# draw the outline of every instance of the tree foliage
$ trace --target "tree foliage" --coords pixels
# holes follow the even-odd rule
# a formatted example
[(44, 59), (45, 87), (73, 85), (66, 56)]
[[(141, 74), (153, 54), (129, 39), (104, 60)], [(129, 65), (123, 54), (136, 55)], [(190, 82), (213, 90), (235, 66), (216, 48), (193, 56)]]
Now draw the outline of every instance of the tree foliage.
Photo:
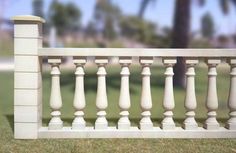
[(87, 36), (94, 37), (96, 34), (96, 24), (95, 26), (94, 22), (89, 22), (86, 28), (86, 32), (85, 30)]
[(212, 17), (211, 14), (207, 13), (202, 17), (201, 24), (201, 30), (202, 36), (209, 39), (213, 37), (215, 31), (214, 22)]
[(142, 0), (140, 6), (139, 13), (138, 11), (138, 16), (139, 18), (143, 18), (145, 12), (148, 6), (151, 2), (155, 2), (158, 0)]
[(51, 5), (50, 7), (49, 14), (49, 19), (51, 23), (50, 23), (51, 25), (56, 27), (58, 34), (61, 35), (65, 33), (66, 32), (72, 32), (79, 29), (80, 25), (81, 12), (79, 8), (74, 4), (70, 2), (71, 3), (64, 4), (54, 0)]
[(97, 29), (98, 32), (102, 33), (105, 38), (110, 39), (114, 39), (116, 36), (116, 29), (118, 25), (119, 19), (121, 15), (121, 13), (120, 9), (109, 0), (98, 0), (96, 4), (95, 9), (94, 16), (95, 22), (98, 28)]
[(162, 33), (163, 34), (158, 35), (158, 40), (157, 38), (158, 46), (156, 47), (161, 48), (169, 48), (169, 47), (171, 43), (171, 39), (173, 30), (172, 29), (168, 27), (165, 27), (161, 29)]
[(155, 24), (147, 21), (135, 16), (125, 16), (127, 17), (123, 17), (120, 23), (121, 29), (121, 31), (122, 35), (135, 40), (141, 42), (145, 44), (151, 44), (151, 42), (155, 36), (156, 34), (156, 28)]
[(43, 0), (33, 0), (32, 2), (33, 14), (37, 16), (44, 17), (43, 6)]

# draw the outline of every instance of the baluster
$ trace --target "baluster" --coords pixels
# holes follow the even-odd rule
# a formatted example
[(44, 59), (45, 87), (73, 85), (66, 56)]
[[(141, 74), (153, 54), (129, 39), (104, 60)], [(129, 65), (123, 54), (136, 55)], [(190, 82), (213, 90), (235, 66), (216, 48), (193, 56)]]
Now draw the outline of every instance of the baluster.
[(73, 121), (72, 125), (72, 129), (84, 129), (86, 125), (86, 123), (83, 116), (84, 116), (84, 112), (83, 109), (84, 109), (86, 104), (84, 90), (84, 67), (83, 67), (86, 63), (86, 58), (80, 57), (74, 57), (74, 59), (73, 61), (76, 66), (76, 70), (75, 73), (76, 79), (75, 92), (73, 105), (76, 111), (74, 114), (75, 115), (75, 119)]
[(59, 66), (61, 62), (61, 60), (59, 57), (55, 57), (55, 58), (48, 59), (48, 61), (51, 65), (52, 71), (51, 69), (52, 80), (51, 89), (50, 102), (50, 106), (52, 110), (51, 115), (52, 117), (49, 123), (49, 129), (51, 130), (62, 129), (63, 125), (63, 123), (60, 117), (61, 115), (60, 108), (61, 110), (62, 105), (62, 101), (60, 87), (60, 71)]
[(231, 65), (231, 71), (230, 76), (231, 74), (230, 89), (228, 101), (228, 107), (230, 110), (229, 117), (230, 115), (230, 117), (226, 124), (226, 128), (228, 128), (230, 130), (236, 130), (236, 59), (231, 59), (227, 62)]
[(121, 72), (121, 86), (120, 90), (119, 105), (121, 112), (120, 111), (120, 116), (121, 116), (118, 122), (118, 129), (129, 129), (131, 124), (129, 118), (128, 119), (129, 114), (128, 110), (130, 107), (130, 100), (129, 83), (129, 74), (130, 76), (129, 66), (132, 62), (132, 59), (129, 57), (122, 57), (124, 58), (120, 58), (119, 63), (120, 63), (122, 67)]
[(97, 118), (95, 122), (95, 129), (106, 129), (108, 126), (108, 122), (106, 118), (106, 113), (105, 109), (107, 108), (108, 104), (107, 100), (106, 85), (106, 71), (105, 66), (108, 62), (108, 59), (102, 58), (97, 58), (95, 61), (95, 62), (98, 66), (98, 70), (97, 75), (98, 75), (97, 90), (96, 102), (96, 106), (98, 110), (97, 114)]
[(186, 59), (187, 68), (186, 77), (186, 91), (185, 102), (186, 114), (186, 118), (183, 124), (183, 128), (187, 130), (193, 130), (198, 128), (198, 125), (196, 121), (195, 120), (195, 112), (194, 110), (196, 109), (197, 105), (196, 97), (195, 92), (195, 70), (194, 68), (197, 63), (198, 65), (198, 60), (194, 59)]
[(217, 71), (216, 69), (217, 65), (221, 63), (221, 60), (217, 59), (209, 59), (207, 60), (208, 68), (208, 86), (206, 102), (206, 106), (208, 110), (207, 117), (208, 115), (207, 119), (204, 124), (204, 128), (208, 129), (209, 130), (216, 130), (219, 128), (219, 124), (217, 120), (216, 119), (216, 110), (218, 109), (218, 105), (217, 88), (217, 83), (216, 81)]
[(163, 102), (163, 106), (165, 110), (164, 114), (164, 118), (161, 124), (161, 128), (165, 130), (170, 130), (175, 128), (175, 124), (173, 120), (173, 110), (175, 106), (174, 100), (173, 85), (173, 74), (174, 76), (173, 67), (175, 63), (176, 65), (176, 59), (163, 59), (163, 62), (166, 68), (165, 76), (166, 74), (165, 82), (164, 97)]
[(142, 84), (141, 101), (141, 107), (142, 111), (141, 115), (142, 117), (140, 121), (140, 125), (139, 125), (141, 130), (149, 130), (153, 128), (153, 124), (150, 117), (151, 116), (151, 112), (150, 111), (152, 107), (151, 86), (150, 88), (150, 75), (151, 77), (150, 67), (153, 62), (153, 58), (152, 57), (150, 58), (140, 58), (140, 63), (142, 66), (142, 73), (141, 71), (142, 77)]

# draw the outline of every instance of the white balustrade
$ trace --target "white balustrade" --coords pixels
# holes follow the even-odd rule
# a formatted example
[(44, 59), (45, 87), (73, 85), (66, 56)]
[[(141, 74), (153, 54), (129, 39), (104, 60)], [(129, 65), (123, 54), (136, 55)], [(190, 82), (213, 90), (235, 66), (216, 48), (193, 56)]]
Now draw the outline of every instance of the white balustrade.
[(195, 92), (195, 71), (194, 67), (198, 62), (198, 60), (194, 59), (186, 59), (187, 68), (186, 77), (186, 90), (185, 101), (186, 115), (186, 119), (185, 119), (183, 124), (183, 128), (187, 130), (196, 130), (198, 127), (198, 125), (196, 121), (195, 120), (195, 110), (197, 106), (197, 102)]
[(49, 126), (48, 126), (50, 130), (55, 130), (62, 129), (63, 127), (63, 123), (60, 117), (61, 115), (60, 108), (61, 110), (62, 105), (62, 101), (60, 87), (60, 71), (59, 66), (61, 62), (61, 59), (59, 58), (55, 58), (53, 59), (48, 59), (48, 61), (51, 65), (51, 73), (52, 77), (51, 82), (51, 89), (50, 102), (50, 106), (52, 110), (51, 115), (52, 117), (49, 123)]
[(208, 86), (207, 91), (206, 106), (208, 110), (207, 117), (207, 119), (204, 124), (204, 128), (208, 129), (209, 130), (216, 130), (219, 128), (219, 124), (217, 120), (216, 119), (217, 114), (216, 111), (218, 108), (218, 104), (217, 87), (216, 77), (217, 75), (217, 71), (216, 69), (217, 65), (221, 63), (221, 60), (219, 59), (207, 59), (208, 71)]
[(173, 110), (175, 106), (174, 98), (173, 85), (173, 77), (174, 73), (173, 71), (173, 67), (177, 60), (175, 59), (169, 59), (165, 58), (164, 60), (163, 58), (163, 62), (166, 68), (165, 76), (166, 74), (165, 82), (164, 97), (163, 102), (163, 106), (165, 110), (164, 114), (164, 118), (161, 124), (162, 129), (167, 130), (171, 130), (175, 128), (175, 124), (173, 120)]
[[(235, 49), (162, 49), (140, 48), (42, 48), (42, 23), (45, 21), (39, 17), (33, 16), (18, 16), (13, 18), (14, 22), (14, 52), (15, 61), (14, 84), (14, 137), (18, 139), (57, 138), (236, 138), (236, 53)], [(60, 65), (62, 57), (74, 57), (73, 62), (76, 66), (75, 75), (75, 87), (73, 105), (75, 110), (74, 114), (74, 118), (71, 126), (63, 126), (63, 122), (61, 116), (62, 101), (60, 87)], [(118, 57), (121, 68), (121, 73), (120, 96), (118, 102), (120, 109), (120, 116), (116, 127), (108, 126), (108, 122), (106, 118), (106, 110), (108, 106), (106, 78), (106, 66), (110, 57)], [(151, 119), (151, 109), (157, 110), (152, 105), (152, 101), (151, 88), (155, 86), (151, 84), (150, 79), (151, 73), (150, 68), (156, 57), (161, 58), (166, 69), (165, 74), (165, 83), (163, 99), (164, 116), (160, 127), (155, 127)], [(173, 119), (173, 112), (175, 105), (173, 83), (173, 67), (176, 63), (176, 57), (184, 57), (187, 66), (186, 77), (186, 84), (184, 104), (186, 110), (185, 117), (182, 127), (177, 127)], [(84, 85), (85, 76), (84, 67), (87, 61), (87, 57), (95, 57), (95, 62), (98, 67), (97, 74), (97, 93), (96, 98), (97, 116), (94, 125), (88, 126), (84, 118), (86, 102), (85, 96)], [(226, 59), (231, 67), (230, 78), (230, 87), (228, 99), (229, 118), (224, 127), (221, 128), (216, 118), (218, 107), (217, 86), (216, 77), (217, 75), (216, 66)], [(207, 111), (207, 118), (204, 123), (203, 127), (199, 127), (195, 119), (195, 111), (197, 107), (197, 103), (195, 89), (195, 67), (201, 58), (205, 59), (208, 66), (208, 78), (206, 104)], [(131, 105), (130, 84), (130, 67), (133, 57), (139, 57), (139, 61), (142, 68), (142, 71), (139, 77), (142, 79), (140, 100), (141, 114), (139, 127), (131, 126), (129, 114)], [(42, 126), (42, 66), (41, 57), (48, 57), (48, 61), (51, 66), (51, 93), (50, 97), (51, 119), (48, 126)], [(137, 103), (140, 101), (134, 101), (133, 103)]]
[(130, 100), (129, 83), (129, 74), (130, 76), (129, 66), (132, 62), (132, 59), (129, 57), (123, 57), (125, 58), (120, 58), (119, 62), (122, 68), (120, 73), (121, 77), (121, 83), (120, 92), (119, 103), (120, 111), (121, 109), (120, 116), (121, 116), (118, 122), (118, 129), (129, 129), (131, 124), (128, 116), (129, 116), (128, 108), (129, 110), (131, 103), (130, 105)]
[(98, 75), (97, 84), (97, 91), (96, 102), (96, 106), (98, 110), (97, 114), (97, 118), (95, 122), (95, 129), (106, 129), (108, 126), (108, 122), (106, 118), (106, 113), (105, 109), (107, 108), (108, 104), (106, 88), (106, 71), (105, 66), (108, 62), (108, 59), (104, 58), (97, 58), (95, 61), (95, 62), (98, 66), (97, 77)]
[(231, 67), (231, 71), (230, 76), (231, 74), (230, 89), (228, 101), (228, 106), (230, 110), (229, 117), (230, 115), (230, 119), (227, 121), (226, 128), (227, 128), (231, 130), (236, 130), (236, 59), (232, 59), (228, 60), (228, 62), (229, 63)]
[(151, 86), (150, 88), (150, 75), (151, 77), (150, 67), (153, 62), (153, 58), (140, 58), (140, 63), (142, 66), (142, 73), (141, 71), (142, 77), (142, 83), (141, 100), (141, 107), (142, 111), (141, 115), (142, 117), (139, 124), (141, 130), (148, 130), (153, 129), (153, 124), (150, 117), (151, 116), (151, 112), (150, 111), (152, 107)]
[(76, 111), (74, 114), (75, 115), (75, 119), (73, 121), (72, 125), (72, 129), (85, 129), (86, 125), (86, 123), (83, 116), (84, 116), (84, 112), (83, 110), (85, 107), (86, 103), (85, 99), (84, 86), (84, 69), (83, 67), (86, 63), (86, 58), (80, 57), (74, 57), (74, 59), (73, 61), (76, 66), (75, 76), (76, 76), (75, 90), (74, 99), (73, 105)]

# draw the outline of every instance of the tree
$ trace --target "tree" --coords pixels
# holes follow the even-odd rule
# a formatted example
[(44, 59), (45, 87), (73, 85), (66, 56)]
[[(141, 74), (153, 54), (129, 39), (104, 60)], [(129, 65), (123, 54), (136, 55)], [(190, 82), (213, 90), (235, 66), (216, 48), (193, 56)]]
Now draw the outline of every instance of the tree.
[(80, 23), (81, 13), (80, 9), (76, 7), (76, 5), (72, 3), (64, 4), (61, 3), (55, 0), (51, 3), (51, 4), (49, 12), (49, 16), (50, 24), (56, 28), (59, 35), (65, 34), (67, 32), (72, 32), (76, 30), (80, 27)]
[(141, 42), (145, 44), (151, 44), (152, 40), (155, 36), (156, 34), (155, 29), (156, 31), (156, 27), (155, 24), (148, 21), (147, 21), (135, 16), (124, 16), (126, 17), (122, 17), (120, 24), (121, 30), (122, 35), (134, 40)]
[(171, 43), (171, 39), (173, 30), (172, 29), (168, 27), (164, 27), (164, 29), (163, 27), (161, 31), (163, 32), (159, 35), (158, 36), (158, 46), (156, 47), (161, 48), (167, 48), (169, 47)]
[(68, 3), (66, 6), (67, 21), (68, 23), (67, 28), (71, 31), (77, 31), (79, 29), (80, 25), (81, 12), (79, 8), (77, 7), (76, 6), (76, 5), (72, 3)]
[(44, 17), (43, 6), (43, 0), (33, 0), (32, 2), (33, 14), (37, 16)]
[(113, 40), (116, 36), (116, 32), (114, 27), (114, 23), (112, 19), (113, 18), (107, 18), (105, 21), (105, 23), (103, 33), (104, 37), (108, 39)]
[(214, 22), (212, 17), (210, 13), (206, 13), (202, 18), (201, 23), (201, 32), (203, 37), (210, 39), (213, 37), (215, 31)]
[[(172, 40), (172, 44), (171, 47), (174, 48), (187, 48), (189, 43), (190, 22), (191, 20), (190, 15), (191, 17), (191, 2), (193, 1), (187, 0), (176, 0), (175, 9), (174, 24)], [(177, 86), (184, 87), (185, 85), (185, 73), (186, 69), (185, 65), (184, 60), (183, 58), (177, 58), (177, 63), (174, 68), (174, 74), (175, 72), (174, 79), (174, 85)], [(235, 7), (236, 5), (236, 0), (219, 0), (220, 7), (224, 14), (228, 14), (230, 6), (231, 2)], [(201, 7), (205, 4), (205, 0), (198, 0), (198, 1)]]
[[(176, 0), (175, 9), (174, 19), (173, 28), (172, 40), (171, 44), (171, 48), (187, 48), (189, 43), (190, 22), (190, 7), (191, 1), (189, 0)], [(174, 67), (174, 85), (184, 87), (185, 85), (185, 73), (186, 69), (183, 57), (179, 57), (178, 59), (177, 57), (177, 63)]]
[(86, 28), (86, 35), (92, 37), (94, 37), (96, 34), (96, 27), (94, 23), (93, 22), (89, 22)]
[(114, 29), (118, 26), (117, 24), (121, 14), (120, 10), (116, 5), (112, 4), (111, 0), (97, 0), (97, 2), (95, 6), (94, 15), (95, 22), (98, 28), (97, 29), (98, 32), (102, 34), (104, 38), (110, 39), (114, 39), (116, 36), (116, 29)]
[[(175, 11), (173, 23), (173, 29), (171, 45), (172, 48), (187, 48), (189, 44), (189, 39), (191, 15), (191, 4), (192, 0), (176, 0), (175, 3)], [(177, 86), (184, 87), (185, 85), (185, 69), (186, 71), (184, 60), (183, 58), (177, 58), (177, 63), (174, 67), (174, 74), (175, 72), (174, 79), (174, 85)], [(230, 4), (234, 4), (236, 7), (236, 0), (218, 0), (219, 3), (222, 11), (225, 15), (229, 12)], [(145, 11), (147, 7), (151, 0), (142, 0), (141, 3), (139, 12), (138, 16), (142, 18)], [(204, 5), (206, 1), (204, 0), (198, 0), (199, 5), (202, 6)]]
[(154, 2), (157, 0), (142, 0), (141, 3), (140, 8), (138, 13), (138, 17), (142, 19), (146, 10), (147, 6), (151, 3), (149, 2)]
[(233, 34), (232, 38), (233, 38), (235, 45), (236, 43), (236, 34)]

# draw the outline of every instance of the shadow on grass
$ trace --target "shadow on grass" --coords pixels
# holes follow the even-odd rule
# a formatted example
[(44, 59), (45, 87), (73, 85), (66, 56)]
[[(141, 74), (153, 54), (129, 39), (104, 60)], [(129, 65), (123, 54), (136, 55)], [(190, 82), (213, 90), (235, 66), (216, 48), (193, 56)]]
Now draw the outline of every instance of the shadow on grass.
[(8, 114), (4, 116), (7, 118), (7, 119), (11, 129), (14, 134), (14, 115), (12, 114)]

